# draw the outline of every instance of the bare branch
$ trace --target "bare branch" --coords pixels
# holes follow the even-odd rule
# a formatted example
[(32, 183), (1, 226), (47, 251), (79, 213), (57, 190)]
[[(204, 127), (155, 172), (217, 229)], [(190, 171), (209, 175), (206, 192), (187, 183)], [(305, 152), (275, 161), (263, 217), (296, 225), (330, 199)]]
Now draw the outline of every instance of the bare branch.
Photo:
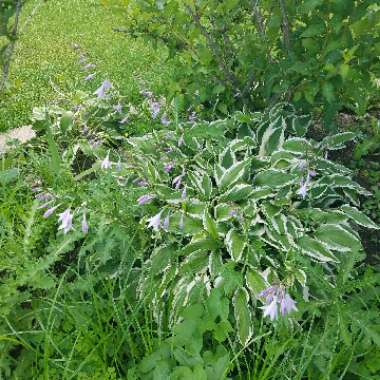
[(284, 46), (287, 51), (288, 54), (289, 52), (291, 47), (290, 36), (290, 30), (288, 18), (285, 5), (285, 0), (279, 0), (280, 7), (282, 18), (282, 26), (283, 40)]

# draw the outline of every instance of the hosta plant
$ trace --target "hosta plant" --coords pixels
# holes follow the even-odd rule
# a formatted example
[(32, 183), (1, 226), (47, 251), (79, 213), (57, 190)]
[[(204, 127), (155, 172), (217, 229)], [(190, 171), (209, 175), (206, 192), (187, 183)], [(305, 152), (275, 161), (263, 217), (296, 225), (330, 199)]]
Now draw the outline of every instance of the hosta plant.
[[(350, 170), (328, 159), (328, 151), (342, 148), (346, 142), (355, 138), (354, 133), (343, 133), (327, 137), (318, 142), (306, 137), (311, 121), (305, 116), (297, 116), (289, 106), (280, 105), (264, 114), (237, 114), (225, 120), (177, 123), (170, 129), (130, 139), (129, 166), (132, 171), (131, 181), (142, 186), (142, 196), (138, 199), (142, 212), (141, 222), (152, 231), (152, 244), (139, 270), (142, 274), (136, 288), (136, 296), (151, 303), (158, 326), (165, 331), (181, 322), (183, 311), (192, 305), (203, 303), (215, 317), (213, 321), (218, 327), (210, 328), (217, 340), (220, 329), (227, 332), (233, 324), (237, 329), (237, 338), (245, 346), (252, 338), (252, 317), (260, 312), (274, 320), (297, 315), (297, 303), (319, 293), (317, 287), (308, 287), (315, 266), (322, 267), (329, 286), (335, 287), (337, 274), (362, 257), (362, 248), (356, 226), (379, 228), (359, 210), (360, 197), (371, 195), (353, 180)], [(206, 299), (219, 296), (226, 312), (213, 314)]]

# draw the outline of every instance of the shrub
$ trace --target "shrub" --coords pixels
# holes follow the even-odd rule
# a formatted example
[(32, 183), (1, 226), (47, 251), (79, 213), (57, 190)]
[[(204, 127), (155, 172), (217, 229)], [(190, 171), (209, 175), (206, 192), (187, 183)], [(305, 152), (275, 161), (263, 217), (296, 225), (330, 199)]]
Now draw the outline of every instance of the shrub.
[(361, 115), (372, 105), (376, 104), (376, 81), (379, 76), (378, 66), (380, 9), (371, 1), (361, 0), (347, 4), (343, 1), (332, 2), (325, 0), (294, 2), (282, 0), (258, 1), (177, 1), (133, 0), (127, 4), (127, 26), (132, 29), (131, 34), (152, 41), (161, 50), (164, 45), (179, 66), (176, 75), (169, 84), (169, 95), (183, 94), (186, 106), (196, 107), (202, 105), (225, 114), (230, 110), (241, 109), (243, 105), (262, 107), (282, 99), (292, 102), (305, 111), (312, 109), (323, 110), (326, 125), (331, 128), (333, 117), (338, 110), (347, 108)]

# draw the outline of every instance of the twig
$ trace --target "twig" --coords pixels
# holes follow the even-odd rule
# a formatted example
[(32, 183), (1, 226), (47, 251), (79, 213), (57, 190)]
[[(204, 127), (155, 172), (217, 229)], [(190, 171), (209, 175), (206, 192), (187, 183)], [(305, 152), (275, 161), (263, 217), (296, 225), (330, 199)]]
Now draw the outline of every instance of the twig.
[(238, 88), (239, 86), (239, 82), (236, 77), (234, 73), (230, 71), (223, 59), (223, 55), (221, 52), (219, 47), (213, 39), (210, 34), (207, 30), (202, 24), (200, 20), (200, 16), (198, 12), (193, 12), (191, 8), (188, 5), (187, 8), (195, 23), (198, 27), (201, 33), (206, 39), (209, 46), (215, 58), (220, 69), (224, 74), (224, 75), (227, 80), (233, 87)]
[(288, 54), (289, 52), (291, 47), (290, 38), (290, 30), (288, 18), (287, 14), (284, 0), (279, 0), (280, 7), (282, 18), (282, 25), (283, 41), (285, 48), (287, 51)]

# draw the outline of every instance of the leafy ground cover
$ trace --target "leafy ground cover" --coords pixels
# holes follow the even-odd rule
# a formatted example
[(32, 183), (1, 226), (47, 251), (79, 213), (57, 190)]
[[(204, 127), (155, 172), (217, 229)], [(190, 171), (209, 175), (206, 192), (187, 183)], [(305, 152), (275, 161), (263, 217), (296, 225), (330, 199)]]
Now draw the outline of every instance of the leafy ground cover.
[[(20, 23), (19, 38), (13, 58), (7, 92), (0, 97), (0, 131), (27, 124), (33, 107), (60, 101), (71, 103), (70, 95), (76, 90), (94, 91), (99, 85), (102, 78), (107, 77), (119, 86), (125, 95), (137, 96), (141, 86), (148, 81), (150, 88), (160, 92), (165, 85), (167, 75), (170, 71), (169, 67), (163, 64), (161, 56), (141, 42), (126, 38), (124, 34), (113, 31), (125, 22), (123, 9), (116, 5), (104, 7), (100, 1), (71, 0), (62, 2), (57, 0), (50, 1), (30, 0), (25, 3)], [(90, 72), (86, 72), (80, 62), (80, 53), (72, 47), (77, 43), (86, 57), (86, 62), (97, 65), (91, 72), (96, 72), (97, 76), (91, 81), (83, 81)]]
[[(227, 9), (233, 38), (241, 37), (241, 22), (249, 4), (229, 1), (212, 9), (206, 2), (202, 19), (171, 20), (186, 13), (182, 2), (69, 1), (27, 2), (23, 20), (39, 4), (30, 22), (39, 41), (30, 39), (23, 33), (16, 53), (5, 111), (9, 128), (25, 116), (37, 136), (23, 145), (12, 141), (12, 148), (0, 160), (0, 378), (17, 379), (220, 380), (224, 379), (375, 380), (379, 377), (380, 335), (380, 275), (376, 247), (379, 228), (377, 174), (379, 123), (376, 113), (361, 115), (342, 113), (335, 120), (335, 134), (323, 127), (321, 113), (330, 104), (323, 91), (317, 92), (314, 107), (291, 106), (285, 93), (256, 109), (228, 97), (228, 86), (201, 98), (195, 93), (194, 103), (187, 96), (206, 78), (214, 85), (229, 69), (242, 76), (239, 66), (226, 59), (224, 68), (213, 58), (200, 63), (196, 57), (212, 39)], [(323, 30), (331, 3), (322, 0), (303, 3), (300, 22), (295, 29), (286, 29), (283, 8), (274, 8), (273, 20), (266, 32), (274, 45), (293, 43), (299, 49), (298, 38), (307, 39), (308, 46), (318, 44), (314, 25), (321, 29), (322, 39), (330, 38), (331, 30)], [(19, 57), (29, 60), (33, 43), (45, 70), (30, 66), (27, 82), (34, 86), (38, 99), (27, 96), (21, 112), (9, 96), (18, 77), (27, 71)], [(356, 9), (355, 22), (364, 35), (354, 36), (358, 42), (371, 38), (362, 19), (368, 14), (376, 25), (379, 9), (373, 3), (358, 1), (346, 10), (336, 4), (337, 20)], [(135, 37), (110, 31), (123, 24), (123, 10), (140, 21)], [(194, 42), (194, 56), (189, 60), (181, 35), (181, 26), (192, 26), (188, 42)], [(263, 3), (262, 16), (269, 19), (271, 6), (290, 6), (287, 18), (299, 10), (282, 1)], [(377, 75), (371, 48), (359, 82), (365, 84), (367, 67)], [(247, 35), (264, 51), (253, 27)], [(299, 28), (314, 31), (312, 36), (299, 36)], [(174, 24), (173, 28), (158, 24), (168, 17)], [(327, 78), (333, 86), (343, 84), (334, 76)], [(95, 73), (95, 77), (87, 82), (84, 77)], [(347, 100), (347, 91), (336, 98)], [(177, 81), (182, 69), (184, 81)], [(228, 111), (219, 104), (227, 101)]]

